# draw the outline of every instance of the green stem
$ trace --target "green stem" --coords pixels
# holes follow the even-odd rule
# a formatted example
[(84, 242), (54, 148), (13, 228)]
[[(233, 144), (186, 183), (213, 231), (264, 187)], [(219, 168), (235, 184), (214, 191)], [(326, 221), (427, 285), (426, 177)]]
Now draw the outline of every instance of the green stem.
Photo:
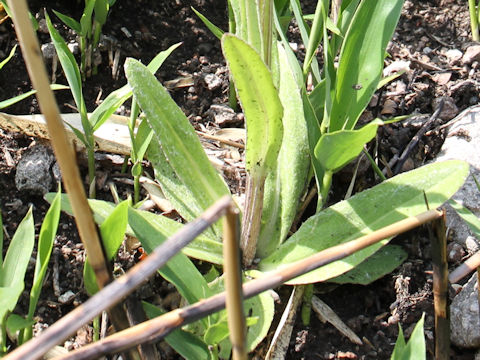
[(304, 287), (303, 303), (301, 311), (301, 315), (302, 321), (304, 326), (309, 326), (310, 322), (311, 312), (311, 304), (313, 293), (313, 288), (314, 290), (313, 284), (306, 284), (308, 285), (303, 285)]
[(378, 166), (375, 161), (369, 153), (369, 152), (364, 149), (363, 148), (363, 152), (367, 157), (372, 166), (372, 167), (375, 172), (379, 177), (382, 181), (385, 181), (387, 179)]
[(89, 197), (93, 199), (96, 197), (95, 180), (95, 162), (94, 151), (93, 146), (88, 146), (87, 150), (88, 168), (89, 193)]
[(140, 176), (134, 176), (134, 201), (133, 205), (137, 204), (139, 202), (140, 192)]
[(100, 316), (96, 316), (93, 320), (93, 342), (95, 342), (99, 341), (100, 337)]
[(328, 171), (324, 173), (322, 180), (319, 196), (319, 200), (317, 206), (317, 212), (323, 208), (323, 207), (326, 203), (331, 186), (333, 173), (330, 171)]
[(478, 29), (479, 23), (479, 17), (480, 13), (477, 13), (477, 8), (476, 1), (474, 0), (468, 0), (469, 10), (470, 16), (470, 20), (472, 35), (472, 39), (475, 41), (480, 41), (479, 28)]

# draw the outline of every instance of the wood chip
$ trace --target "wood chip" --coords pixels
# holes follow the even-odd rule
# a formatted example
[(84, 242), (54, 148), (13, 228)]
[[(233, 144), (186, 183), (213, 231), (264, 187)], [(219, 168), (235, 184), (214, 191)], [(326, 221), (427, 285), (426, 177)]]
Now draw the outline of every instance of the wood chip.
[(328, 322), (331, 324), (352, 342), (358, 345), (363, 345), (362, 341), (338, 316), (329, 306), (317, 297), (313, 295), (312, 300), (312, 308), (317, 314), (317, 315), (322, 322)]

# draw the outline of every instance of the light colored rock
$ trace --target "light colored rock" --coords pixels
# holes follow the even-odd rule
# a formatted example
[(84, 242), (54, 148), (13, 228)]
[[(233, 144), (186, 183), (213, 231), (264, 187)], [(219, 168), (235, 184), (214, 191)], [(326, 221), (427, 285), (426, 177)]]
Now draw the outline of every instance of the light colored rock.
[(475, 61), (479, 61), (480, 59), (480, 45), (472, 45), (467, 48), (464, 55), (463, 54), (462, 62), (465, 64), (470, 64)]
[(59, 296), (58, 301), (62, 304), (67, 304), (71, 302), (72, 302), (75, 297), (75, 293), (74, 293), (70, 290)]
[(41, 145), (39, 146), (34, 146), (25, 153), (24, 153), (17, 166), (15, 178), (15, 183), (18, 190), (26, 192), (33, 195), (38, 195), (42, 196), (49, 191), (52, 186), (52, 180), (51, 167), (55, 159), (51, 150), (45, 146)]
[(205, 74), (204, 79), (205, 83), (210, 91), (214, 90), (222, 86), (222, 79), (218, 76), (215, 74), (208, 73), (210, 74)]
[(40, 45), (43, 56), (46, 60), (52, 60), (55, 56), (56, 58), (56, 50), (54, 44), (51, 42)]
[(214, 122), (220, 126), (225, 126), (229, 124), (234, 123), (239, 121), (234, 111), (229, 107), (225, 105), (214, 104), (209, 107), (208, 113), (213, 117)]
[(480, 347), (480, 322), (478, 300), (478, 295), (477, 274), (474, 274), (460, 292), (453, 300), (450, 308), (451, 320), (451, 342), (457, 346), (467, 348), (473, 348)]
[(447, 51), (446, 51), (445, 55), (449, 61), (451, 63), (455, 62), (461, 59), (463, 55), (463, 54), (460, 50), (456, 49), (451, 49)]
[[(464, 111), (452, 122), (453, 124), (449, 127), (447, 137), (435, 161), (442, 161), (450, 159), (457, 159), (466, 161), (471, 165), (470, 172), (478, 179), (480, 179), (480, 106), (475, 106)], [(472, 176), (468, 176), (467, 180), (460, 190), (455, 194), (453, 198), (460, 202), (476, 215), (480, 217), (480, 193)]]

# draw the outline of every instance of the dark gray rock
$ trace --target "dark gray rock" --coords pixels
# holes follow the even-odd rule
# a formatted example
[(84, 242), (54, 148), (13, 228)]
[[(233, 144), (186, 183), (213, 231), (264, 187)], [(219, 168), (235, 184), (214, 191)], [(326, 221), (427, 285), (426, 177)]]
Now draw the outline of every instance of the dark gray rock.
[(15, 182), (16, 186), (19, 191), (26, 192), (32, 195), (38, 195), (42, 196), (50, 190), (53, 185), (51, 168), (55, 160), (55, 158), (51, 150), (47, 146), (39, 145), (31, 148), (24, 153), (17, 166), (15, 178)]

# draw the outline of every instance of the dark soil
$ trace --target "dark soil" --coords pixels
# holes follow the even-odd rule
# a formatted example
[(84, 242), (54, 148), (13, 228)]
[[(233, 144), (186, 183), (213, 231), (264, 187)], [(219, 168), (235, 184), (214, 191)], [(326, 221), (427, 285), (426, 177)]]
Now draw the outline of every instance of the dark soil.
[[(447, 50), (456, 49), (464, 51), (470, 40), (467, 2), (459, 0), (415, 1), (406, 0), (400, 23), (389, 48), (387, 65), (399, 60), (410, 61), (410, 70), (378, 92), (364, 115), (365, 122), (377, 116), (387, 117), (410, 114), (425, 114), (415, 120), (381, 127), (377, 138), (378, 156), (386, 165), (396, 156), (400, 155), (421, 124), (435, 109), (434, 99), (443, 98), (451, 112), (441, 117), (404, 164), (405, 171), (421, 165), (432, 158), (441, 145), (444, 135), (439, 127), (455, 116), (458, 112), (478, 102), (479, 76), (476, 63), (465, 65), (446, 56)], [(313, 314), (310, 326), (306, 327), (297, 319), (286, 359), (390, 359), (400, 323), (408, 337), (422, 313), (426, 313), (425, 328), (429, 358), (433, 350), (433, 317), (430, 243), (425, 228), (405, 235), (394, 241), (405, 247), (409, 254), (408, 260), (391, 274), (367, 286), (346, 285), (327, 289), (327, 285), (317, 285), (315, 291), (363, 341), (364, 345), (355, 345), (329, 324), (322, 324)], [(156, 75), (161, 82), (182, 78), (193, 78), (193, 85), (172, 88), (170, 92), (197, 129), (219, 129), (208, 110), (212, 104), (226, 104), (228, 100), (228, 76), (218, 40), (206, 28), (190, 9), (192, 5), (223, 29), (228, 28), (226, 2), (216, 0), (134, 1), (118, 0), (111, 12), (103, 32), (120, 52), (122, 65), (126, 57), (134, 57), (146, 64), (159, 52), (178, 42), (184, 42), (167, 60)], [(67, 215), (62, 215), (51, 263), (38, 307), (37, 330), (54, 322), (87, 298), (82, 281), (82, 272), (85, 254), (72, 218)], [(14, 181), (16, 165), (26, 149), (41, 141), (19, 134), (6, 132), (0, 129), (0, 188), (0, 203), (7, 243), (29, 207), (33, 206), (37, 234), (48, 206), (42, 197), (36, 197), (17, 191)], [(113, 78), (107, 52), (103, 51), (98, 73), (85, 81), (84, 93), (89, 111), (93, 110), (101, 99), (126, 83), (121, 65), (117, 78)], [(20, 51), (0, 72), (0, 100), (31, 90), (31, 86)], [(106, 183), (113, 180), (123, 198), (134, 189), (127, 181), (119, 182), (120, 164), (105, 160), (97, 170), (103, 175), (99, 198), (113, 200)], [(167, 298), (172, 307), (179, 301), (169, 287), (159, 276), (138, 291), (137, 297), (154, 302)], [(48, 2), (47, 8), (56, 26), (67, 39), (74, 40), (74, 35), (51, 13), (54, 9), (79, 19), (84, 1), (74, 2), (57, 0)], [(17, 40), (9, 19), (0, 28), (0, 58), (4, 59)], [(331, 200), (338, 200), (344, 197), (352, 172), (347, 169), (335, 178)], [(39, 113), (36, 99), (32, 97), (5, 110), (9, 114)], [(138, 260), (137, 250), (122, 248), (116, 264), (126, 270)], [(371, 169), (360, 170), (355, 187), (356, 192), (373, 185), (376, 181)], [(55, 93), (62, 112), (72, 112), (73, 100), (66, 90)], [(70, 349), (88, 342), (90, 331), (87, 326), (65, 344)], [(222, 79), (221, 85), (210, 91), (205, 82), (205, 74), (216, 74)], [(451, 359), (472, 359), (473, 352), (452, 348)], [(42, 18), (44, 0), (29, 1), (33, 13)], [(276, 312), (281, 314), (291, 289), (280, 289), (281, 299)], [(23, 315), (27, 312), (28, 285), (16, 312)], [(75, 294), (74, 299), (68, 304), (59, 303), (58, 296), (69, 290)], [(166, 359), (179, 358), (162, 344), (161, 351)], [(57, 83), (67, 83), (60, 69), (56, 73)], [(40, 42), (50, 42), (48, 34), (39, 32)], [(265, 342), (256, 353), (260, 359), (264, 356)], [(292, 23), (291, 42), (299, 38)], [(308, 10), (313, 11), (315, 2), (306, 0)], [(118, 112), (128, 115), (128, 104)], [(26, 282), (31, 283), (33, 263)], [(241, 192), (243, 187), (237, 184), (233, 192)], [(227, 126), (243, 126), (238, 122)]]

